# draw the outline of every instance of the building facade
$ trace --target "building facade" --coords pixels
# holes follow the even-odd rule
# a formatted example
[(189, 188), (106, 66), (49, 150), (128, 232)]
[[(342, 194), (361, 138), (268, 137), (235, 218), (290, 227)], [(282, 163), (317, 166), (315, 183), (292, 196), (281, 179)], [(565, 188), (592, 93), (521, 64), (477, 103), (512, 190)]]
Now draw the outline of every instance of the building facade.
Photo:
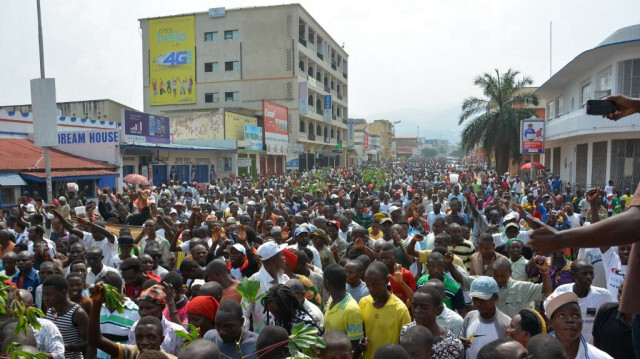
[[(144, 111), (171, 117), (210, 112), (223, 108), (266, 117), (271, 112), (264, 103), (269, 103), (286, 108), (285, 117), (277, 119), (273, 128), (266, 122), (263, 127), (267, 151), (253, 153), (262, 174), (283, 173), (288, 158), (299, 157), (299, 169), (344, 164), (345, 153), (342, 149), (342, 141), (346, 136), (348, 109), (348, 80), (347, 53), (313, 18), (300, 4), (285, 5), (232, 9), (218, 8), (199, 13), (140, 20), (142, 32)], [(271, 138), (279, 142), (277, 146), (270, 144)], [(177, 70), (182, 66), (187, 70)]]
[(394, 159), (394, 153), (392, 148), (394, 128), (393, 124), (390, 121), (381, 119), (382, 120), (376, 120), (368, 124), (368, 129), (370, 134), (375, 135), (379, 137), (379, 147), (377, 157), (377, 161), (390, 161)]
[(640, 97), (640, 24), (617, 30), (597, 46), (580, 54), (555, 74), (536, 91), (536, 95), (546, 103), (545, 145), (544, 164), (554, 175), (558, 174), (566, 182), (576, 184), (581, 188), (602, 187), (611, 179), (616, 188), (622, 191), (629, 186), (632, 191), (640, 180), (640, 115), (636, 114), (615, 122), (604, 119), (600, 116), (591, 116), (586, 114), (586, 102), (591, 99), (599, 99), (614, 94), (621, 94), (633, 97)]

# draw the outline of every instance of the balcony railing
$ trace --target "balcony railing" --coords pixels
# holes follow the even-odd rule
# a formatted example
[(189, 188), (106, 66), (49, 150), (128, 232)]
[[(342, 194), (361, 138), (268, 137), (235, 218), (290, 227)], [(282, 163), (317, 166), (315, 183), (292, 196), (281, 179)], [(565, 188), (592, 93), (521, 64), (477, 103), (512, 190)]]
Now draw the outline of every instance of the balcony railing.
[(337, 97), (340, 101), (341, 100), (343, 99), (343, 95), (341, 93), (337, 93)]
[(337, 66), (335, 62), (332, 62), (331, 67), (333, 70), (337, 70)]
[(325, 58), (324, 57), (322, 53), (318, 52), (317, 53), (317, 57), (321, 59)]
[(325, 83), (324, 88), (325, 92), (329, 93), (330, 91), (330, 89), (328, 85), (326, 84)]
[(306, 47), (307, 46), (307, 42), (304, 38), (300, 37), (299, 38), (299, 43)]
[(324, 137), (324, 143), (330, 143), (330, 139), (327, 135), (327, 137)]
[(336, 114), (332, 114), (332, 119), (335, 121), (337, 119)]
[(343, 73), (343, 76), (346, 80), (348, 77), (347, 73)]
[(315, 141), (315, 134), (313, 132), (309, 132), (307, 136), (307, 139), (313, 141)]
[(316, 113), (320, 115), (321, 115), (323, 114), (322, 109), (321, 107), (316, 107)]

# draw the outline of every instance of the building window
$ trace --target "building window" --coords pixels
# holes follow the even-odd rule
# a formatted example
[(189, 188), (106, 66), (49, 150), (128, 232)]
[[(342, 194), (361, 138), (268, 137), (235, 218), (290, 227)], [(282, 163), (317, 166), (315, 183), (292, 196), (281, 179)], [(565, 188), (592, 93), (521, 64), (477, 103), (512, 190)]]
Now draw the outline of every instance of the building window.
[(316, 72), (316, 80), (318, 81), (322, 81), (321, 75), (320, 72)]
[(322, 129), (320, 125), (317, 125), (316, 130), (316, 135), (318, 136), (322, 136)]
[(547, 116), (547, 120), (550, 120), (554, 118), (554, 114), (555, 104), (554, 102), (551, 102), (547, 104), (546, 114)]
[(238, 39), (238, 30), (227, 30), (224, 32), (224, 36), (225, 40)]
[(225, 62), (225, 71), (238, 71), (239, 69), (239, 61), (229, 61)]
[(618, 63), (618, 89), (617, 93), (631, 97), (640, 97), (640, 59), (633, 59), (631, 60), (622, 61)]
[(309, 67), (308, 70), (308, 75), (312, 77), (313, 75), (314, 70), (313, 67)]
[(304, 61), (299, 61), (299, 67), (300, 71), (304, 72), (305, 68), (305, 64)]
[(218, 103), (219, 101), (219, 94), (217, 93), (205, 93), (205, 103)]
[(336, 106), (337, 116), (340, 117), (341, 115), (341, 110), (339, 106)]
[(305, 123), (303, 120), (300, 120), (300, 122), (299, 131), (303, 133), (306, 132), (306, 128)]
[(239, 101), (239, 92), (235, 91), (236, 92), (225, 92), (225, 102), (235, 102)]
[(580, 106), (581, 108), (585, 107), (586, 103), (590, 98), (591, 100), (591, 84), (590, 80), (583, 82), (581, 86), (580, 97)]
[(333, 127), (331, 130), (331, 138), (334, 138), (335, 137), (335, 133)]
[(341, 131), (339, 129), (337, 132), (337, 141), (340, 141), (341, 136), (340, 135)]
[(611, 67), (609, 67), (604, 70), (599, 72), (596, 78), (596, 90), (593, 96), (596, 99), (600, 99), (607, 96), (611, 96)]
[(563, 114), (563, 110), (564, 106), (563, 99), (562, 97), (558, 97), (557, 99), (556, 97), (555, 106), (556, 106), (555, 111), (557, 117), (559, 117)]
[(204, 41), (207, 42), (217, 41), (218, 39), (218, 32), (216, 31), (214, 32), (205, 32), (204, 35)]
[(204, 64), (204, 71), (207, 72), (218, 72), (218, 62), (209, 62)]

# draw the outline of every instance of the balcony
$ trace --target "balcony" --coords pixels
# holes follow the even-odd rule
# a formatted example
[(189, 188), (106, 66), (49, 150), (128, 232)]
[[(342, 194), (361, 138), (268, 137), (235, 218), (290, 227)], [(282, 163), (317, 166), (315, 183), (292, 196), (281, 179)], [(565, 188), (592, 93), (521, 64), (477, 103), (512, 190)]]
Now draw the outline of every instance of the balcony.
[(348, 77), (347, 73), (344, 73), (343, 71), (343, 76), (346, 80)]
[(343, 95), (341, 93), (337, 93), (337, 97), (340, 101), (341, 100), (343, 99)]
[(321, 107), (316, 107), (316, 114), (321, 115), (323, 115), (323, 112)]
[(311, 141), (315, 141), (315, 134), (313, 132), (309, 132), (307, 136), (307, 139)]
[(578, 136), (593, 135), (604, 135), (608, 133), (637, 133), (640, 129), (640, 115), (636, 114), (628, 117), (620, 121), (608, 121), (604, 120), (599, 116), (594, 116), (586, 115), (586, 110), (583, 108), (546, 121), (545, 126), (545, 141), (555, 141)]
[(324, 137), (324, 143), (330, 143), (330, 137), (326, 136), (328, 137)]
[(299, 38), (299, 43), (306, 47), (307, 46), (307, 42), (304, 38), (300, 37)]
[(335, 121), (337, 118), (336, 114), (332, 114), (332, 119)]
[(322, 61), (324, 58), (324, 57), (322, 53), (318, 52), (317, 53), (317, 57), (321, 59)]
[(333, 62), (331, 63), (331, 67), (333, 70), (337, 70), (337, 66), (335, 62)]
[(330, 90), (329, 85), (325, 84), (324, 87), (325, 92), (330, 93)]

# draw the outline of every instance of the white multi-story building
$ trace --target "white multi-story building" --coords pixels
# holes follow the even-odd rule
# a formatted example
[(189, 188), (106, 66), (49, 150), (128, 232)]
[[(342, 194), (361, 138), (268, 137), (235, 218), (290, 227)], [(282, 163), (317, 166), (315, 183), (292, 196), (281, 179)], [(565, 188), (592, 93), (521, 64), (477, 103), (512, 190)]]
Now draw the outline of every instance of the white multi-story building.
[(535, 93), (546, 105), (546, 146), (544, 164), (555, 175), (560, 175), (561, 179), (584, 188), (599, 186), (603, 187), (609, 180), (613, 181), (616, 188), (622, 191), (627, 187), (634, 188), (640, 180), (640, 115), (636, 114), (615, 122), (596, 116), (586, 115), (585, 103), (590, 99), (600, 99), (615, 93), (640, 98), (640, 24), (618, 30), (595, 47), (580, 54), (543, 84)]
[[(140, 19), (142, 34), (144, 101), (144, 112), (162, 114), (170, 117), (222, 108), (241, 110), (246, 113), (262, 114), (263, 99), (288, 108), (287, 130), (290, 147), (289, 156), (294, 153), (300, 156), (300, 168), (344, 165), (346, 152), (340, 149), (347, 130), (348, 106), (348, 54), (299, 3), (284, 5), (228, 9), (218, 8), (205, 12), (150, 19)], [(165, 94), (158, 103), (155, 99), (156, 86), (163, 92), (164, 81), (172, 79), (167, 75), (153, 79), (150, 73), (159, 61), (168, 61), (162, 57), (155, 57), (150, 54), (157, 42), (153, 26), (160, 21), (166, 22), (185, 17), (193, 17), (193, 24), (187, 29), (195, 34), (195, 42), (188, 52), (194, 54), (192, 58), (185, 57), (185, 62), (195, 63), (194, 77), (178, 78), (177, 87), (182, 83), (181, 93), (185, 91), (185, 81), (193, 81), (195, 97), (183, 102), (165, 100), (172, 98)], [(282, 173), (285, 155), (270, 155), (263, 152), (252, 152), (253, 161), (259, 156), (260, 168), (267, 167), (269, 172)], [(167, 25), (167, 32), (156, 32), (163, 43), (179, 41), (184, 34)], [(177, 97), (173, 80), (173, 98)], [(189, 95), (192, 90), (189, 84)]]

